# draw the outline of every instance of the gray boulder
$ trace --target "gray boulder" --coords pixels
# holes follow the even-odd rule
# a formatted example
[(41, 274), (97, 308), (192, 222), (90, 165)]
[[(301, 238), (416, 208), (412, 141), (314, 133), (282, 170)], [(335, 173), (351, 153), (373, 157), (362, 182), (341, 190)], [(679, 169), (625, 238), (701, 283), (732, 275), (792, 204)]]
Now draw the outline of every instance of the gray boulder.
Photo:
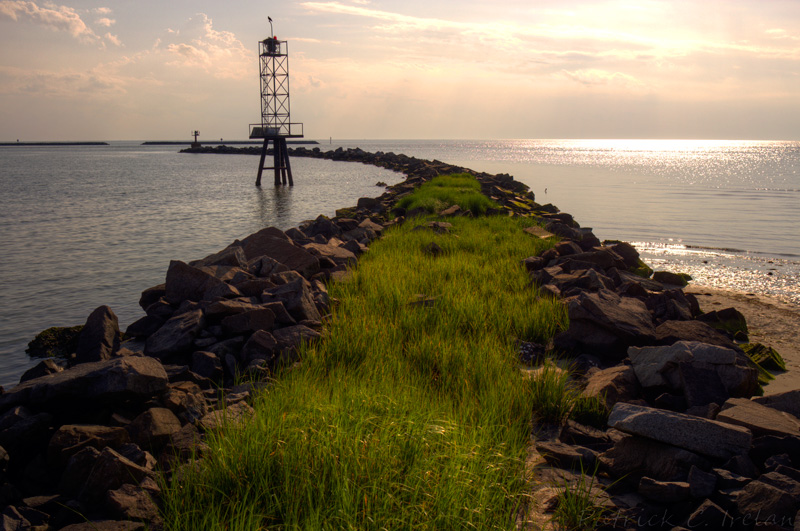
[(787, 436), (800, 437), (800, 419), (784, 412), (776, 410), (750, 400), (741, 398), (731, 398), (722, 405), (722, 409), (717, 416), (717, 420), (723, 422), (747, 428), (756, 436), (766, 435)]
[(641, 389), (635, 373), (632, 367), (627, 365), (620, 365), (595, 372), (588, 377), (583, 393), (584, 396), (593, 397), (602, 397), (607, 407), (611, 408), (618, 402), (623, 402), (634, 399), (638, 396)]
[(164, 358), (185, 353), (192, 349), (194, 339), (205, 324), (203, 310), (197, 309), (181, 313), (172, 317), (157, 331), (147, 338), (145, 346), (145, 355), (158, 358)]
[(172, 411), (166, 408), (158, 407), (153, 407), (142, 413), (138, 416), (127, 426), (127, 430), (132, 440), (141, 447), (147, 449), (151, 449), (156, 453), (169, 443), (171, 435), (181, 429), (181, 424), (179, 420)]
[(769, 407), (769, 408), (784, 412), (794, 416), (800, 418), (800, 389), (797, 389), (776, 394), (752, 398), (753, 402)]
[(321, 320), (321, 316), (315, 304), (311, 286), (308, 281), (303, 278), (299, 277), (266, 292), (262, 296), (262, 303), (283, 302), (286, 309), (296, 321), (308, 320), (317, 321)]
[(104, 500), (108, 491), (116, 489), (125, 484), (136, 483), (153, 476), (153, 472), (136, 464), (110, 448), (105, 448), (96, 459), (91, 469), (84, 485), (79, 494), (79, 499), (88, 503), (98, 503)]
[(622, 431), (655, 440), (707, 456), (721, 458), (729, 458), (749, 451), (752, 441), (752, 434), (749, 429), (703, 418), (625, 403), (619, 403), (614, 406), (609, 417), (608, 425)]
[[(655, 337), (655, 330), (650, 314), (643, 302), (630, 297), (622, 297), (611, 291), (603, 289), (595, 293), (582, 293), (569, 301), (568, 308), (570, 328), (554, 338), (557, 348), (564, 348), (570, 350), (582, 349), (597, 354), (621, 356), (628, 346), (653, 344)], [(596, 334), (585, 334), (590, 330)]]
[(62, 425), (53, 435), (50, 439), (47, 450), (48, 462), (53, 465), (61, 467), (66, 465), (72, 456), (87, 447), (92, 447), (100, 451), (106, 447), (119, 448), (130, 440), (127, 432), (124, 428), (95, 425)]
[(154, 395), (166, 389), (168, 381), (167, 375), (159, 360), (147, 357), (127, 356), (105, 361), (81, 364), (62, 372), (27, 381), (15, 387), (0, 397), (0, 410), (5, 410), (16, 405), (25, 404), (46, 409), (53, 406), (61, 406), (66, 401), (78, 399), (89, 400), (148, 400)]
[(111, 359), (120, 346), (120, 333), (117, 315), (107, 306), (99, 306), (89, 316), (80, 335), (76, 354), (75, 363), (93, 362)]
[(679, 341), (689, 341), (709, 344), (732, 349), (738, 349), (735, 343), (724, 334), (705, 323), (696, 320), (688, 321), (669, 320), (662, 323), (656, 329), (656, 338), (657, 344), (664, 345), (670, 345)]
[(268, 227), (247, 237), (241, 241), (233, 244), (240, 246), (249, 262), (256, 258), (263, 256), (269, 257), (292, 270), (296, 270), (304, 276), (309, 277), (319, 271), (319, 260), (301, 247), (296, 245), (281, 231), (273, 227)]
[[(604, 469), (610, 472), (613, 476), (620, 477), (626, 476), (635, 480), (644, 476), (663, 481), (684, 481), (688, 478), (692, 467), (706, 468), (710, 465), (706, 459), (693, 452), (667, 444), (646, 438), (629, 435), (617, 436), (614, 446), (602, 453), (599, 457), (599, 461)], [(611, 429), (612, 433), (620, 434)]]
[(757, 371), (748, 364), (744, 355), (737, 351), (724, 347), (692, 341), (680, 341), (670, 345), (638, 348), (632, 347), (628, 349), (628, 354), (638, 380), (644, 388), (666, 388), (683, 395), (690, 407), (723, 402), (730, 396), (751, 396), (758, 390)]
[(165, 288), (165, 299), (172, 305), (178, 305), (186, 300), (197, 301), (204, 300), (205, 293), (225, 283), (223, 281), (205, 271), (182, 262), (174, 260), (170, 262), (166, 277)]

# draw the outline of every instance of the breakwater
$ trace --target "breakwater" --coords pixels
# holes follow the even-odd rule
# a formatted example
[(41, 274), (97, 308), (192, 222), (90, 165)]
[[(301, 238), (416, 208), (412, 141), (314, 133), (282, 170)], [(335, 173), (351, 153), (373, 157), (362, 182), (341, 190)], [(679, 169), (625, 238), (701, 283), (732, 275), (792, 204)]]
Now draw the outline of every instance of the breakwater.
[[(361, 198), (353, 208), (340, 209), (334, 218), (321, 217), (290, 230), (264, 229), (196, 262), (172, 261), (163, 284), (145, 290), (139, 302), (147, 315), (127, 328), (124, 342), (110, 308), (100, 307), (92, 313), (81, 331), (73, 331), (74, 346), (66, 348), (64, 361), (47, 360), (24, 375), (21, 385), (0, 396), (0, 444), (7, 450), (4, 470), (6, 511), (14, 521), (41, 522), (56, 528), (89, 520), (117, 520), (126, 530), (157, 523), (158, 483), (154, 481), (157, 462), (166, 474), (178, 473), (185, 458), (202, 449), (204, 434), (223, 421), (252, 414), (248, 401), (278, 366), (297, 362), (295, 345), (315, 337), (330, 306), (324, 280), (343, 276), (382, 231), (416, 213), (395, 209), (398, 198), (434, 176), (470, 170), (400, 155), (344, 150), (333, 159), (372, 163), (406, 173), (407, 179), (377, 198)], [(697, 469), (679, 466), (660, 476), (639, 462), (629, 466), (642, 475), (633, 489), (644, 499), (624, 514), (631, 518), (658, 505), (646, 501), (671, 488), (690, 509), (716, 503), (717, 490), (708, 491), (709, 476), (726, 477), (752, 461), (760, 480), (738, 474), (740, 487), (765, 490), (767, 463), (752, 452), (772, 440), (753, 427), (721, 429), (712, 403), (740, 400), (757, 391), (758, 376), (726, 334), (701, 321), (690, 296), (681, 294), (682, 277), (644, 278), (636, 251), (622, 243), (601, 244), (592, 232), (552, 205), (539, 205), (525, 187), (506, 175), (476, 174), (484, 193), (500, 205), (490, 215), (529, 215), (543, 222), (542, 229), (531, 229), (531, 238), (561, 238), (562, 243), (539, 257), (519, 257), (548, 296), (562, 297), (570, 309), (570, 327), (554, 338), (554, 345), (584, 357), (583, 383), (589, 388), (592, 376), (611, 369), (632, 389), (615, 409), (599, 440), (575, 439), (575, 432), (595, 433), (569, 423), (543, 452), (556, 463), (570, 469), (577, 463), (604, 462), (638, 444), (649, 458), (663, 454), (668, 463), (677, 454)], [(624, 405), (638, 406), (652, 418), (686, 431), (690, 421), (710, 430), (728, 450), (720, 456), (677, 437), (664, 442), (661, 427), (647, 431), (628, 418), (642, 412)], [(699, 370), (712, 371), (721, 382), (706, 404), (685, 381)], [(690, 348), (640, 357), (635, 349), (671, 347), (679, 341), (695, 341), (702, 332), (705, 343), (724, 350)], [(665, 359), (665, 368), (641, 373), (633, 359)], [(543, 352), (549, 345), (521, 345), (525, 353)], [(761, 405), (748, 399), (746, 408), (755, 404), (774, 410), (781, 401)], [(234, 385), (244, 373), (256, 383)], [(663, 375), (666, 383), (646, 379), (652, 372)], [(779, 466), (795, 467), (793, 452)], [(791, 443), (781, 438), (780, 446), (791, 452)], [(456, 207), (440, 214), (463, 215)]]

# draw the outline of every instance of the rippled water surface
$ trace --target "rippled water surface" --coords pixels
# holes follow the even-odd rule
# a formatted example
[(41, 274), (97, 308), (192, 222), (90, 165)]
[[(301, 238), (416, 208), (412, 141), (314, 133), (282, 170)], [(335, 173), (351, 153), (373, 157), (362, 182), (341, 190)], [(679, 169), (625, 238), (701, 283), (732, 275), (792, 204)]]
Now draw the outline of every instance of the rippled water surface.
[[(194, 260), (218, 250), (231, 242), (270, 224), (284, 229), (321, 214), (332, 215), (335, 209), (353, 205), (358, 197), (380, 195), (376, 181), (397, 182), (399, 174), (361, 164), (292, 158), (296, 187), (253, 187), (258, 158), (244, 155), (179, 155), (175, 146), (145, 147), (129, 142), (108, 146), (72, 148), (38, 147), (0, 147), (0, 276), (3, 294), (0, 309), (0, 385), (11, 386), (31, 363), (24, 354), (25, 344), (39, 331), (49, 326), (82, 324), (95, 306), (109, 304), (125, 326), (143, 314), (136, 303), (143, 288), (162, 282), (170, 259)], [(800, 306), (800, 142), (593, 140), (398, 141), (355, 140), (319, 146), (323, 150), (347, 147), (399, 153), (451, 163), (491, 173), (509, 173), (530, 186), (541, 203), (552, 202), (602, 238), (632, 241), (657, 268), (688, 272), (705, 284), (771, 295)]]
[(176, 146), (155, 147), (123, 144), (95, 147), (0, 147), (0, 278), (2, 282), (2, 303), (0, 307), (0, 385), (11, 386), (32, 363), (23, 352), (29, 340), (45, 327), (81, 325), (92, 310), (103, 303), (112, 307), (124, 328), (143, 314), (137, 303), (141, 290), (162, 282), (170, 259), (199, 259), (270, 224), (285, 229), (320, 214), (333, 215), (335, 209), (354, 205), (359, 197), (380, 195), (383, 191), (375, 182), (395, 183), (403, 175), (368, 165), (299, 158), (291, 159), (296, 187), (254, 187), (258, 158), (250, 155), (180, 155)]

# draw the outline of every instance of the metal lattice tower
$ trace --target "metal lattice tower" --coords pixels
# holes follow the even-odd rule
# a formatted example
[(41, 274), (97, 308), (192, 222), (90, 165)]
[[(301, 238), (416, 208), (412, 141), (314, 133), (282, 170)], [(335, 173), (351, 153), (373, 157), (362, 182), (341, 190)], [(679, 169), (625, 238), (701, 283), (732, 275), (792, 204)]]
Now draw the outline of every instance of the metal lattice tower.
[[(290, 114), (288, 48), (288, 41), (280, 41), (274, 35), (259, 42), (260, 85), (261, 93), (261, 122), (257, 124), (250, 124), (250, 138), (264, 138), (256, 185), (260, 187), (262, 171), (266, 169), (274, 169), (275, 173), (275, 185), (286, 184), (293, 185), (286, 138), (303, 138), (303, 123), (291, 123)], [(273, 142), (274, 165), (268, 168), (264, 166), (269, 141)]]

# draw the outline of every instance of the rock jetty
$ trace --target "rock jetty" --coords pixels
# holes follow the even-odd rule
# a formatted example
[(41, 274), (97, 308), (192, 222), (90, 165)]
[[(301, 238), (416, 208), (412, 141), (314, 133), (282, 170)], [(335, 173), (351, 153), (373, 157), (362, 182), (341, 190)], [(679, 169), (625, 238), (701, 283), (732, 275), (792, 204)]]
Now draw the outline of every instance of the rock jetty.
[[(619, 517), (608, 526), (624, 529), (641, 528), (642, 519), (666, 511), (671, 528), (694, 528), (699, 521), (714, 529), (732, 519), (742, 528), (752, 528), (756, 518), (773, 518), (780, 526), (795, 518), (800, 500), (800, 394), (758, 398), (759, 372), (725, 329), (725, 316), (703, 321), (696, 299), (681, 290), (682, 276), (652, 277), (632, 246), (618, 242), (601, 243), (592, 232), (552, 205), (539, 205), (527, 187), (507, 175), (489, 175), (442, 163), (387, 153), (297, 148), (291, 154), (372, 164), (405, 173), (406, 179), (376, 198), (360, 198), (355, 207), (340, 209), (332, 219), (322, 216), (285, 231), (269, 226), (198, 261), (171, 261), (162, 284), (143, 290), (139, 303), (146, 315), (121, 332), (114, 312), (104, 305), (91, 313), (82, 328), (64, 330), (62, 340), (37, 342), (44, 351), (61, 353), (26, 372), (17, 386), (0, 395), (0, 501), (3, 529), (131, 530), (160, 528), (159, 495), (163, 479), (180, 474), (190, 457), (203, 455), (205, 435), (221, 424), (253, 415), (249, 401), (256, 390), (269, 385), (278, 368), (300, 363), (297, 346), (318, 337), (332, 305), (325, 281), (344, 278), (382, 231), (417, 213), (396, 208), (397, 200), (436, 175), (465, 172), (477, 176), (483, 192), (500, 206), (489, 214), (533, 216), (544, 226), (528, 229), (532, 238), (560, 238), (560, 243), (540, 256), (519, 258), (543, 296), (560, 297), (569, 308), (570, 325), (547, 346), (521, 347), (521, 359), (549, 348), (573, 354), (585, 394), (602, 397), (611, 413), (603, 430), (569, 421), (535, 442), (548, 464), (550, 477), (574, 479), (576, 470), (597, 471), (610, 486), (603, 498), (611, 514)], [(446, 216), (470, 215), (454, 206), (439, 214)]]

